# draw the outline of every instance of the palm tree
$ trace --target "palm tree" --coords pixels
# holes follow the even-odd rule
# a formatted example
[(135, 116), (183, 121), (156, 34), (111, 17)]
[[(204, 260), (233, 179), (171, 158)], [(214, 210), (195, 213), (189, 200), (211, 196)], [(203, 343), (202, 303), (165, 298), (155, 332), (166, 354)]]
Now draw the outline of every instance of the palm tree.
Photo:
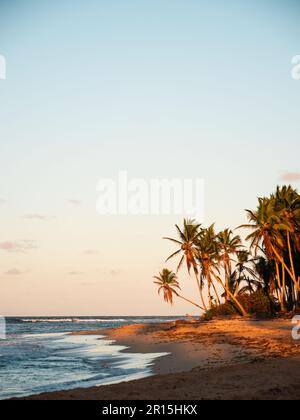
[(211, 292), (211, 288), (213, 288), (215, 294), (219, 305), (220, 305), (220, 301), (217, 290), (215, 285), (215, 281), (224, 289), (225, 295), (230, 297), (242, 314), (243, 316), (247, 316), (247, 312), (242, 305), (234, 295), (231, 291), (228, 284), (224, 284), (220, 277), (220, 268), (219, 270), (220, 254), (219, 243), (216, 235), (214, 229), (214, 225), (212, 225), (207, 229), (203, 229), (198, 241), (198, 258), (201, 269), (202, 276), (207, 279), (208, 291), (208, 297), (211, 308), (213, 304)]
[[(293, 231), (292, 225), (284, 214), (286, 215), (286, 208), (282, 209), (282, 204), (286, 199), (287, 194), (290, 195), (285, 189), (282, 193), (282, 198), (280, 189), (277, 189), (277, 193), (269, 198), (259, 198), (259, 204), (257, 210), (253, 212), (247, 209), (249, 224), (241, 226), (254, 230), (246, 239), (251, 241), (250, 249), (254, 248), (256, 256), (263, 245), (268, 261), (270, 262), (274, 261), (276, 270), (277, 281), (280, 291), (280, 301), (282, 310), (285, 310), (286, 278), (285, 274), (288, 273), (298, 292), (300, 291), (300, 286), (295, 274), (290, 241), (290, 236)], [(285, 258), (285, 250), (288, 246), (291, 269), (288, 265)], [(274, 282), (271, 286), (271, 293), (275, 290), (276, 286)], [(283, 268), (280, 273), (280, 263)], [(274, 275), (273, 280), (276, 280)]]
[(253, 263), (254, 260), (251, 254), (248, 250), (241, 250), (236, 252), (237, 261), (236, 262), (236, 269), (239, 275), (239, 278), (241, 278), (246, 274), (250, 274), (248, 275), (256, 277), (254, 276), (256, 275), (255, 270), (250, 267)]
[(163, 292), (165, 302), (169, 303), (173, 306), (173, 300), (174, 296), (175, 296), (189, 303), (202, 310), (204, 310), (199, 305), (188, 299), (179, 294), (178, 290), (181, 290), (176, 274), (168, 269), (164, 268), (159, 274), (158, 276), (153, 276), (156, 280), (154, 283), (159, 286), (158, 293)]
[[(222, 261), (225, 274), (226, 289), (229, 289), (229, 280), (232, 273), (231, 260), (232, 262), (231, 255), (236, 254), (242, 246), (240, 235), (233, 236), (233, 232), (228, 229), (224, 229), (226, 230), (220, 232), (217, 236), (218, 243), (220, 252), (220, 258)], [(226, 295), (226, 302), (229, 298), (228, 292)]]
[(262, 289), (262, 287), (261, 283), (257, 280), (248, 277), (245, 278), (246, 285), (239, 289), (237, 295), (238, 296), (245, 295), (243, 294), (248, 294), (250, 295), (257, 291)]
[(236, 297), (239, 293), (240, 286), (243, 282), (247, 282), (247, 286), (250, 291), (254, 291), (252, 286), (259, 286), (256, 282), (257, 275), (254, 269), (253, 270), (250, 266), (254, 261), (249, 251), (245, 250), (241, 250), (236, 252), (236, 256), (237, 258), (235, 271), (233, 273), (235, 280), (235, 284), (234, 293)]
[(212, 308), (213, 304), (212, 288), (216, 299), (220, 306), (220, 300), (214, 283), (215, 275), (220, 273), (219, 268), (219, 256), (218, 251), (217, 244), (215, 240), (216, 237), (213, 224), (209, 228), (201, 230), (201, 234), (199, 235), (196, 243), (197, 247), (197, 259), (200, 267), (200, 271), (201, 281), (203, 285), (206, 279), (207, 287), (209, 307)]
[(247, 210), (248, 223), (239, 227), (252, 230), (245, 240), (250, 242), (249, 251), (243, 246), (240, 236), (236, 235), (229, 229), (225, 229), (216, 235), (214, 225), (204, 229), (193, 220), (184, 220), (183, 230), (176, 226), (179, 239), (165, 238), (176, 244), (179, 248), (166, 261), (180, 255), (177, 273), (185, 262), (189, 275), (193, 269), (202, 304), (201, 306), (180, 295), (180, 288), (176, 274), (171, 271), (165, 269), (156, 277), (156, 283), (159, 287), (159, 293), (163, 292), (165, 301), (173, 303), (173, 297), (179, 297), (201, 309), (208, 310), (203, 296), (204, 285), (207, 289), (209, 308), (216, 304), (222, 304), (218, 293), (225, 291), (221, 297), (235, 304), (243, 315), (248, 315), (241, 303), (240, 295), (248, 295), (262, 289), (270, 301), (273, 312), (276, 308), (274, 304), (277, 299), (282, 311), (294, 310), (300, 307), (300, 196), (297, 191), (290, 186), (277, 187), (276, 192), (268, 197), (259, 198), (256, 210)]
[(300, 197), (296, 190), (289, 186), (285, 186), (283, 187), (278, 187), (275, 194), (271, 196), (275, 203), (275, 207), (282, 220), (282, 229), (288, 251), (284, 257), (289, 263), (291, 267), (292, 280), (294, 284), (289, 284), (290, 293), (290, 297), (295, 298), (296, 304), (299, 299), (299, 293), (300, 279), (296, 272), (296, 265), (299, 265), (300, 237)]
[(192, 268), (193, 270), (199, 292), (201, 303), (205, 310), (207, 310), (203, 295), (203, 284), (199, 277), (199, 273), (196, 259), (197, 253), (197, 243), (199, 236), (201, 232), (200, 229), (201, 225), (196, 223), (194, 220), (184, 219), (184, 226), (182, 231), (177, 224), (175, 226), (180, 240), (167, 237), (163, 238), (174, 243), (180, 247), (179, 249), (167, 258), (166, 262), (177, 256), (181, 256), (179, 262), (177, 269), (177, 274), (185, 261), (187, 266), (189, 276)]
[(274, 209), (273, 204), (270, 199), (266, 198), (259, 198), (259, 203), (258, 207), (256, 211), (246, 210), (248, 216), (249, 224), (242, 225), (240, 228), (248, 228), (254, 231), (247, 236), (246, 240), (251, 240), (250, 250), (254, 249), (254, 255), (257, 255), (262, 243), (265, 248), (266, 254), (269, 260), (274, 260), (274, 246), (273, 244), (274, 240), (277, 236), (278, 232), (276, 232), (274, 228), (274, 224), (280, 222), (277, 215), (274, 213)]
[(262, 255), (257, 257), (252, 260), (253, 270), (258, 277), (261, 283), (264, 290), (268, 295), (272, 294), (271, 287), (272, 284), (274, 284), (274, 280), (275, 266), (274, 261), (269, 261), (266, 256), (267, 255)]

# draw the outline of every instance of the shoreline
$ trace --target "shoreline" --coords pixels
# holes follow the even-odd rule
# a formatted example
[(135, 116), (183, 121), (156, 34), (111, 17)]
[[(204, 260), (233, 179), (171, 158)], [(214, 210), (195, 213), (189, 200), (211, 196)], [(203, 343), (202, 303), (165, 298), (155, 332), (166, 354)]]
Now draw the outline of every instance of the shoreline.
[(231, 319), (206, 322), (177, 321), (159, 324), (139, 324), (122, 326), (114, 329), (104, 330), (74, 332), (73, 335), (101, 335), (119, 345), (125, 346), (124, 353), (167, 353), (169, 354), (155, 359), (152, 369), (153, 375), (145, 378), (111, 385), (101, 385), (96, 387), (46, 393), (19, 399), (48, 400), (137, 400), (216, 399), (300, 399), (300, 341), (293, 341), (291, 334), (291, 320), (271, 320), (263, 321), (244, 319)]

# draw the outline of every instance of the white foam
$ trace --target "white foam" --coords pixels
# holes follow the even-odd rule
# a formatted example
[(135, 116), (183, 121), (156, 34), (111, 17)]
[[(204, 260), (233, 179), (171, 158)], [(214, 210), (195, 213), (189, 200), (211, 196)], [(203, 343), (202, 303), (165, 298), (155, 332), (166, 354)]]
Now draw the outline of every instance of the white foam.
[(126, 320), (124, 319), (101, 319), (103, 318), (97, 319), (91, 319), (71, 318), (63, 318), (59, 319), (47, 318), (43, 318), (39, 319), (22, 319), (22, 322), (27, 323), (85, 323), (97, 323), (97, 322), (101, 323), (122, 322), (126, 322)]
[(43, 338), (52, 337), (59, 337), (64, 336), (70, 334), (70, 332), (66, 332), (62, 333), (50, 333), (32, 334), (26, 334), (21, 336), (24, 338), (30, 338), (39, 337)]

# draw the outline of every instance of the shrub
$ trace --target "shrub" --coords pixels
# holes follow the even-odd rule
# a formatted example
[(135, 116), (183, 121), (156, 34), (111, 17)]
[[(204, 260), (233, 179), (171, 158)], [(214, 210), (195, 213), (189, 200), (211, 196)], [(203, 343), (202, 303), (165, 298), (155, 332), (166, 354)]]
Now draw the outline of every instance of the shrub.
[(239, 298), (240, 303), (241, 303), (249, 314), (250, 315), (254, 315), (258, 317), (269, 317), (273, 316), (274, 312), (275, 303), (263, 290), (259, 290), (249, 295), (241, 295)]
[[(239, 302), (241, 303), (249, 315), (260, 317), (272, 317), (274, 314), (275, 302), (270, 299), (264, 292), (263, 290), (259, 290), (251, 294), (245, 294), (238, 297)], [(240, 315), (239, 311), (236, 307), (234, 303), (229, 301), (229, 302), (222, 304), (219, 306), (214, 306), (209, 310), (202, 316), (202, 320), (207, 321), (211, 320), (217, 317), (231, 317), (235, 316)]]
[(202, 318), (205, 322), (211, 320), (216, 317), (230, 317), (238, 315), (238, 313), (236, 309), (232, 303), (230, 301), (219, 306), (214, 306), (203, 315)]

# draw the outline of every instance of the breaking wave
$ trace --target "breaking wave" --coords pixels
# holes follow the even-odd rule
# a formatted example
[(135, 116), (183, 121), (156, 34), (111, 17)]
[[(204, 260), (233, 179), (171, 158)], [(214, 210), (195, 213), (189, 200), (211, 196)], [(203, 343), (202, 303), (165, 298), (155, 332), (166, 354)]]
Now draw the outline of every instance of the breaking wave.
[(61, 318), (57, 319), (49, 318), (43, 318), (39, 319), (22, 319), (21, 321), (25, 323), (101, 323), (122, 322), (126, 322), (126, 320), (124, 319), (93, 319), (87, 318), (89, 319), (73, 318)]

